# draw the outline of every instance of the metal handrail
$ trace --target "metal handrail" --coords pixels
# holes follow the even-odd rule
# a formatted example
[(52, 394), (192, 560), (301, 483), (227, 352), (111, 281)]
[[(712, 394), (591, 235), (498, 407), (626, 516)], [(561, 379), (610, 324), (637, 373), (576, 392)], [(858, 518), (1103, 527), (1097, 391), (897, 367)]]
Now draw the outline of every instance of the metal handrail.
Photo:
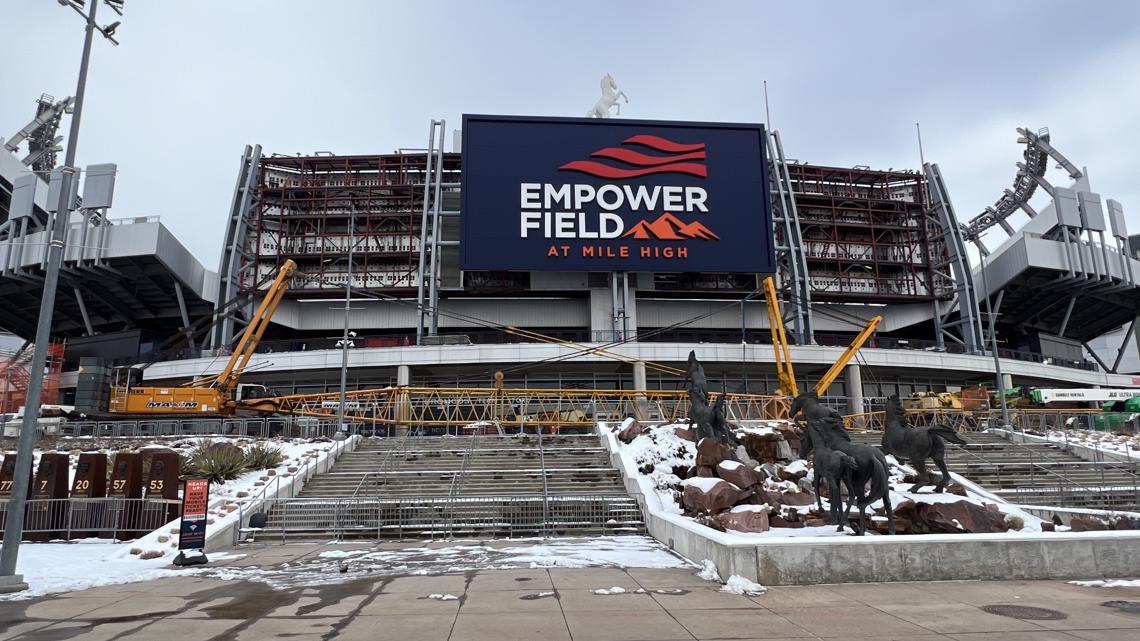
[(537, 430), (539, 447), (539, 461), (542, 478), (543, 492), (543, 524), (544, 522), (543, 531), (544, 535), (549, 535), (550, 510), (549, 505), (549, 492), (547, 474), (544, 455), (543, 434), (542, 426), (538, 426)]
[(450, 509), (454, 504), (460, 493), (464, 478), (468, 470), (479, 440), (479, 432), (472, 435), (471, 440), (464, 452), (460, 468), (452, 477), (452, 481), (450, 485), (447, 500), (445, 505), (448, 509), (448, 515), (446, 530), (448, 536), (453, 536), (454, 515)]
[[(386, 479), (388, 473), (394, 468), (397, 458), (402, 459), (406, 452), (407, 443), (411, 436), (410, 429), (400, 439), (395, 446), (389, 449), (376, 472), (372, 472), (364, 474), (354, 491), (351, 498), (354, 499), (358, 498), (360, 493), (368, 479), (372, 477), (378, 477), (376, 486), (378, 490), (381, 481)], [(395, 455), (399, 451), (399, 458)]]
[[(1109, 487), (1109, 483), (1105, 476), (1106, 470), (1117, 472), (1130, 477), (1134, 495), (1139, 506), (1140, 504), (1140, 477), (1137, 473), (1135, 461), (1130, 457), (1127, 463), (1106, 456), (1105, 452), (1098, 447), (1092, 447), (1081, 444), (1074, 444), (1078, 446), (1091, 450), (1093, 458), (1092, 462), (1101, 475), (1101, 487)], [(1068, 430), (1061, 430), (1064, 439), (1062, 444), (1065, 450), (1069, 451), (1075, 445), (1068, 441)], [(1053, 444), (1056, 442), (1046, 440), (1044, 444)], [(1024, 445), (1022, 442), (1017, 445)]]

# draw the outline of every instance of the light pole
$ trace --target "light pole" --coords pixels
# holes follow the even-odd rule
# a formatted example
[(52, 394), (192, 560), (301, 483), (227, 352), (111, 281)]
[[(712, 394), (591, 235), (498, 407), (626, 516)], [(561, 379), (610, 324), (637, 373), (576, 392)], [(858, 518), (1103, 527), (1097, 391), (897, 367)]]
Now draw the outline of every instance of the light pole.
[[(75, 204), (72, 194), (77, 190), (78, 172), (74, 166), (89, 63), (94, 31), (98, 31), (112, 43), (117, 44), (112, 36), (120, 23), (116, 22), (104, 27), (98, 27), (94, 21), (99, 0), (91, 0), (88, 13), (84, 15), (81, 8), (85, 2), (79, 0), (59, 0), (60, 4), (76, 10), (86, 20), (85, 37), (64, 165), (53, 171), (52, 182), (58, 182), (58, 201), (48, 204), (49, 210), (54, 207), (54, 217), (50, 224), (45, 275), (32, 359), (29, 365), (29, 379), (24, 414), (21, 426), (11, 496), (8, 505), (2, 549), (0, 553), (0, 593), (28, 589), (21, 576), (15, 573), (20, 542), (23, 535), (23, 523), (41, 402), (42, 374), (45, 368), (56, 294), (71, 211)], [(123, 0), (102, 0), (121, 16)]]
[(343, 335), (341, 343), (342, 351), (342, 359), (340, 377), (340, 391), (338, 409), (339, 432), (347, 432), (345, 423), (347, 384), (348, 355), (350, 334), (350, 306), (352, 287), (353, 250), (354, 242), (355, 210), (354, 204), (350, 204), (350, 216), (348, 230), (348, 262), (345, 298)]
[(983, 254), (980, 258), (980, 267), (986, 304), (986, 310), (989, 321), (990, 342), (994, 360), (996, 381), (1002, 415), (1003, 427), (1011, 426), (1005, 395), (1005, 386), (996, 339), (995, 322), (991, 307), (985, 265), (985, 258)]

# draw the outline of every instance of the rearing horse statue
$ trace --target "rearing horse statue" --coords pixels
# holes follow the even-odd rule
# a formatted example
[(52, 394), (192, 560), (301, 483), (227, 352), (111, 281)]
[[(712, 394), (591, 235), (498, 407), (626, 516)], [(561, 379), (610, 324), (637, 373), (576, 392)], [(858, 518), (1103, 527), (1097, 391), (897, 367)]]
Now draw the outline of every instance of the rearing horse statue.
[(628, 105), (629, 100), (628, 96), (619, 88), (615, 80), (610, 74), (606, 74), (601, 80), (600, 84), (602, 93), (602, 97), (597, 101), (591, 110), (587, 112), (586, 117), (605, 118), (610, 118), (610, 108), (616, 107), (618, 116), (620, 116), (620, 106), (618, 99), (623, 98)]

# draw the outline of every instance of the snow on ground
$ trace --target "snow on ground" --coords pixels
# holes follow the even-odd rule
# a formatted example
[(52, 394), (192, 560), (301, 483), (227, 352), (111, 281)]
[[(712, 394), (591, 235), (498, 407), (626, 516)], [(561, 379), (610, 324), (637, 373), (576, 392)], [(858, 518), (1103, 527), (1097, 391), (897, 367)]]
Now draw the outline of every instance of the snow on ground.
[[(24, 598), (100, 586), (143, 581), (190, 572), (190, 568), (180, 569), (170, 564), (177, 552), (179, 521), (175, 520), (156, 530), (133, 541), (117, 542), (104, 539), (86, 539), (81, 541), (21, 544), (16, 572), (23, 574), (31, 589), (5, 598)], [(253, 470), (223, 484), (210, 486), (210, 504), (207, 534), (236, 520), (239, 514), (236, 505), (256, 500), (263, 490), (270, 496), (291, 481), (293, 475), (303, 473), (306, 465), (315, 466), (326, 458), (337, 444), (331, 441), (289, 440), (269, 439), (269, 443), (283, 451), (285, 458), (281, 464), (272, 470)], [(184, 453), (200, 439), (180, 437), (146, 445), (168, 447)], [(233, 439), (225, 437), (204, 437), (211, 441), (220, 441), (249, 446), (255, 439)], [(209, 553), (211, 561), (235, 557)], [(141, 559), (140, 554), (159, 555), (151, 559)], [(71, 456), (73, 468), (78, 456)]]
[(1084, 587), (1101, 587), (1110, 588), (1125, 587), (1140, 588), (1140, 579), (1103, 579), (1099, 580), (1077, 581), (1071, 581), (1068, 583)]
[(718, 572), (718, 571), (714, 562), (705, 558), (700, 564), (701, 570), (695, 574), (697, 577), (707, 581), (722, 582)]
[(765, 586), (747, 579), (738, 575), (732, 575), (719, 591), (727, 593), (749, 596), (758, 596), (763, 594), (768, 590)]
[(331, 550), (278, 567), (223, 567), (203, 570), (204, 576), (229, 580), (247, 580), (263, 583), (277, 589), (323, 585), (361, 579), (391, 576), (427, 575), (495, 569), (615, 567), (622, 568), (695, 568), (692, 564), (671, 552), (661, 544), (647, 536), (605, 536), (586, 539), (523, 539), (498, 542), (492, 545), (474, 541), (468, 544), (460, 542), (446, 547), (416, 547), (394, 550), (367, 549), (346, 551)]
[(1140, 459), (1140, 435), (1124, 436), (1118, 435), (1108, 432), (1078, 429), (1050, 430), (1043, 437), (1035, 434), (1023, 433), (1026, 438), (1033, 440), (1043, 440), (1056, 443), (1082, 446), (1114, 454), (1132, 459)]
[[(208, 510), (207, 533), (235, 522), (243, 512), (238, 507), (244, 504), (257, 504), (262, 498), (275, 496), (281, 488), (292, 482), (294, 475), (304, 474), (308, 465), (310, 469), (325, 460), (341, 442), (300, 439), (283, 440), (273, 439), (257, 441), (250, 439), (227, 439), (223, 437), (214, 437), (210, 440), (228, 442), (247, 447), (255, 442), (266, 442), (282, 450), (284, 457), (282, 463), (272, 470), (252, 470), (222, 484), (211, 484), (209, 489), (210, 506)], [(146, 552), (162, 552), (164, 558), (171, 558), (177, 554), (179, 521), (175, 520), (163, 527), (132, 542), (130, 546)]]
[[(137, 582), (201, 572), (201, 566), (183, 569), (171, 565), (169, 558), (142, 559), (130, 554), (131, 544), (120, 544), (101, 539), (87, 539), (78, 542), (66, 543), (25, 543), (20, 546), (17, 573), (22, 574), (29, 587), (26, 591), (0, 596), (0, 601), (26, 599), (56, 593), (109, 585)], [(209, 555), (211, 562), (239, 558), (244, 555), (228, 553), (213, 553)]]

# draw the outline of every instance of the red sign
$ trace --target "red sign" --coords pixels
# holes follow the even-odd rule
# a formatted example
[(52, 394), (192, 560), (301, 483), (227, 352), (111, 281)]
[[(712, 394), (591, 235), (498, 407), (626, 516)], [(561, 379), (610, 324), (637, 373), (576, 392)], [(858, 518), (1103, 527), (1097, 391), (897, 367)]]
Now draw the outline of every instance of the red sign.
[(202, 478), (193, 478), (185, 480), (185, 485), (182, 506), (182, 516), (180, 528), (179, 549), (204, 549), (207, 513), (209, 500), (209, 480)]

